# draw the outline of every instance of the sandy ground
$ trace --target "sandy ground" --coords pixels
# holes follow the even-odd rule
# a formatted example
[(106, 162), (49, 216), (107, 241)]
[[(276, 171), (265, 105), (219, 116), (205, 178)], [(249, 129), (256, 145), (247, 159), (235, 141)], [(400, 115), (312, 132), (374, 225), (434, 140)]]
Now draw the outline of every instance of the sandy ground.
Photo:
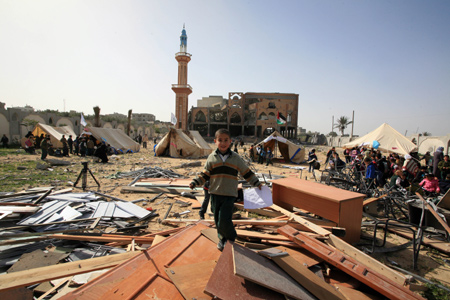
[[(141, 169), (145, 167), (157, 167), (168, 169), (192, 179), (198, 172), (202, 171), (206, 158), (200, 159), (178, 159), (163, 157), (154, 157), (152, 149), (152, 145), (147, 149), (143, 149), (138, 153), (121, 155), (110, 157), (110, 162), (106, 164), (94, 163), (92, 158), (70, 157), (62, 158), (48, 157), (54, 159), (59, 159), (72, 162), (72, 166), (55, 168), (67, 168), (73, 175), (71, 182), (62, 183), (62, 187), (70, 187), (76, 179), (82, 168), (81, 162), (88, 161), (89, 167), (101, 186), (97, 189), (94, 180), (88, 175), (88, 189), (93, 190), (129, 201), (140, 199), (150, 199), (159, 194), (121, 193), (122, 187), (129, 184), (134, 178), (112, 179), (107, 177), (120, 172), (127, 172)], [(373, 256), (383, 262), (394, 261), (402, 268), (429, 279), (434, 278), (446, 285), (450, 285), (450, 268), (448, 256), (426, 247), (422, 247), (419, 257), (419, 271), (412, 270), (412, 250), (410, 246), (405, 250), (383, 254), (378, 253)], [(288, 168), (299, 166), (294, 164), (284, 162), (280, 159), (274, 159), (273, 165), (266, 166), (254, 163), (252, 165), (255, 171), (259, 173), (296, 177), (314, 181), (313, 175), (307, 171), (308, 164), (300, 164), (306, 169), (302, 171)], [(162, 219), (169, 206), (170, 200), (160, 201), (165, 197), (162, 197), (153, 202), (145, 201), (138, 203), (143, 207), (156, 210)], [(40, 155), (20, 154), (0, 157), (0, 163), (3, 164), (17, 160), (34, 160), (40, 163)], [(314, 146), (323, 170), (326, 154), (330, 147), (322, 146)], [(168, 225), (161, 225), (156, 218), (149, 224), (148, 232), (153, 232), (173, 228)], [(188, 209), (192, 211), (185, 217), (190, 218), (198, 218), (198, 211), (189, 208), (174, 205), (170, 213), (182, 212)], [(388, 234), (388, 246), (397, 245), (406, 242), (406, 240), (393, 234)], [(182, 164), (195, 162), (200, 160), (201, 166), (180, 168)], [(196, 195), (200, 202), (203, 200), (203, 190), (198, 188)], [(243, 149), (239, 147), (239, 153), (243, 154)], [(75, 187), (74, 192), (83, 190)], [(337, 149), (338, 153), (342, 153), (343, 149)], [(308, 146), (306, 153), (313, 148)], [(24, 188), (30, 187), (24, 183)], [(367, 234), (373, 234), (369, 230)], [(247, 150), (250, 145), (246, 145)]]

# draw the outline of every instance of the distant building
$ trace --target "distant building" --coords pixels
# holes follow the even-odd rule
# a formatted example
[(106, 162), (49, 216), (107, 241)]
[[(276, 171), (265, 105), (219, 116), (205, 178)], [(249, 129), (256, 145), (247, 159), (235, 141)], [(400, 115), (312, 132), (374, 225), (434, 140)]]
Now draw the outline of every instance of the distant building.
[(227, 99), (223, 98), (223, 96), (211, 96), (207, 97), (202, 97), (202, 99), (201, 100), (197, 100), (197, 107), (210, 107), (221, 108), (226, 105), (227, 105), (228, 101)]
[[(189, 128), (198, 131), (204, 136), (213, 136), (216, 130), (220, 128), (226, 128), (231, 131), (232, 136), (238, 136), (242, 135), (262, 138), (277, 130), (286, 138), (297, 138), (298, 108), (299, 98), (298, 94), (286, 93), (280, 93), (230, 92), (228, 99), (223, 107), (219, 105), (215, 106), (192, 107), (190, 113)], [(207, 101), (201, 103), (212, 104), (213, 99), (219, 100), (218, 96), (211, 96), (204, 99)], [(278, 121), (278, 116), (282, 117)], [(276, 122), (281, 120), (284, 122)]]
[(145, 123), (149, 124), (150, 123), (154, 123), (156, 119), (155, 120), (155, 115), (147, 113), (132, 113), (132, 120), (140, 124), (141, 123)]

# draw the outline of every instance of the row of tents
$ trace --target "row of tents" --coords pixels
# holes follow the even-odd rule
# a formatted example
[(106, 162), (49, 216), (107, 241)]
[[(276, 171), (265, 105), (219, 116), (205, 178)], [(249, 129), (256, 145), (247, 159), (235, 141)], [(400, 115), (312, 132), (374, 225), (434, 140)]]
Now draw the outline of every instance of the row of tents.
[[(131, 152), (138, 152), (140, 149), (140, 145), (124, 133), (122, 130), (109, 128), (85, 127), (82, 136), (93, 136), (99, 141), (103, 141), (111, 146), (118, 152), (124, 153)], [(56, 148), (62, 148), (63, 146), (61, 140), (62, 136), (64, 135), (66, 139), (71, 135), (74, 140), (77, 135), (70, 126), (55, 127), (48, 125), (39, 123), (33, 128), (32, 134), (36, 137), (43, 135), (46, 136), (50, 136), (50, 143)], [(21, 142), (23, 148), (25, 148), (25, 144), (26, 138), (23, 138)]]
[[(171, 128), (169, 131), (154, 148), (155, 156), (167, 156), (177, 158), (198, 158), (208, 156), (213, 150), (207, 142), (202, 137), (198, 131), (184, 131), (180, 129)], [(385, 123), (371, 132), (344, 145), (344, 147), (348, 148), (364, 146), (373, 147), (376, 141), (377, 148), (385, 152), (395, 152), (403, 155), (408, 154), (417, 150), (417, 146), (389, 125)], [(298, 164), (305, 161), (305, 150), (304, 146), (295, 144), (282, 136), (279, 132), (276, 131), (259, 143), (264, 149), (270, 148), (272, 152), (282, 157), (286, 162), (290, 162)], [(122, 153), (131, 152), (138, 152), (140, 149), (140, 145), (128, 136), (121, 130), (117, 129), (92, 127), (86, 127), (82, 135), (93, 135), (97, 140), (106, 142), (117, 151)], [(67, 139), (70, 134), (74, 138), (76, 135), (72, 128), (68, 126), (56, 127), (38, 123), (32, 132), (34, 136), (49, 135), (52, 143), (55, 147), (62, 148), (62, 144), (60, 141), (64, 134)]]

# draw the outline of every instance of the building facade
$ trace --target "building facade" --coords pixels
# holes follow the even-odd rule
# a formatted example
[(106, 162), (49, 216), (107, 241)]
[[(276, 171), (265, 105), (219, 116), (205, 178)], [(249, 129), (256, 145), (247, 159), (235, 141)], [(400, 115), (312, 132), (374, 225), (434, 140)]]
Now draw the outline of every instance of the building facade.
[[(192, 107), (189, 115), (190, 119), (189, 126), (190, 129), (199, 131), (203, 136), (213, 136), (216, 130), (220, 128), (226, 128), (231, 132), (232, 136), (238, 136), (242, 135), (262, 138), (268, 135), (275, 130), (279, 131), (285, 138), (297, 138), (298, 109), (299, 99), (298, 94), (286, 93), (280, 93), (230, 92), (226, 104), (221, 107), (216, 106)], [(279, 124), (277, 120), (280, 113), (287, 121), (283, 124)]]

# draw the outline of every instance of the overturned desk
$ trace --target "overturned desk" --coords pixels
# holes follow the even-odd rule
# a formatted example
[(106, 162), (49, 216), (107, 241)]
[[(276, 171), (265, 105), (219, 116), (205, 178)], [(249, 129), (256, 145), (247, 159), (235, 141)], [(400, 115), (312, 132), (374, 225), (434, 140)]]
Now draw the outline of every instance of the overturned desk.
[(273, 203), (291, 211), (295, 207), (300, 208), (335, 222), (341, 227), (346, 228), (346, 234), (343, 240), (352, 243), (359, 241), (360, 237), (364, 194), (352, 192), (310, 181), (294, 178), (284, 178), (272, 181)]

